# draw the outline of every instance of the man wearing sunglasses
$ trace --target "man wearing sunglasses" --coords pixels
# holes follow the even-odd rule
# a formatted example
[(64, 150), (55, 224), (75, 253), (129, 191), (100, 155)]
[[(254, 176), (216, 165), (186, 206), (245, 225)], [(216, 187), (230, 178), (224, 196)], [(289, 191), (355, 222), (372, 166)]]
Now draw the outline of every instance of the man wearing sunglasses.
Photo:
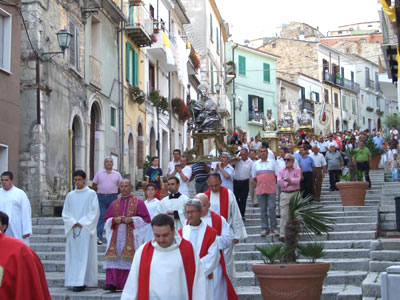
[(280, 169), (278, 172), (277, 180), (278, 184), (281, 188), (280, 205), (281, 210), (280, 227), (280, 234), (282, 240), (285, 232), (285, 226), (288, 220), (289, 216), (289, 206), (290, 200), (294, 193), (300, 190), (301, 169), (293, 166), (294, 164), (294, 156), (288, 152), (284, 157), (285, 167)]

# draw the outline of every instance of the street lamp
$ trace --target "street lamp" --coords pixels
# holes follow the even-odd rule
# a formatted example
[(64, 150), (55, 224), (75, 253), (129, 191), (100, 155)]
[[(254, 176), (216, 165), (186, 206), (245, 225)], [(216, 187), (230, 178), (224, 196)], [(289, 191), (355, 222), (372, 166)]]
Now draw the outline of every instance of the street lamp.
[(37, 124), (41, 124), (41, 116), (40, 111), (41, 113), (40, 100), (40, 91), (42, 87), (40, 83), (40, 59), (51, 58), (47, 56), (54, 56), (58, 54), (64, 54), (66, 49), (70, 46), (71, 39), (73, 36), (68, 30), (64, 29), (62, 29), (56, 33), (59, 46), (61, 50), (62, 51), (50, 52), (46, 52), (40, 53), (40, 51), (36, 52), (35, 51), (36, 57), (36, 85), (37, 115)]
[(59, 54), (64, 54), (66, 49), (69, 48), (71, 40), (71, 38), (74, 36), (66, 29), (61, 29), (56, 33), (59, 46), (61, 50), (61, 51), (52, 52), (48, 52), (40, 53), (41, 58), (45, 58), (43, 57), (47, 55), (51, 55), (53, 56)]

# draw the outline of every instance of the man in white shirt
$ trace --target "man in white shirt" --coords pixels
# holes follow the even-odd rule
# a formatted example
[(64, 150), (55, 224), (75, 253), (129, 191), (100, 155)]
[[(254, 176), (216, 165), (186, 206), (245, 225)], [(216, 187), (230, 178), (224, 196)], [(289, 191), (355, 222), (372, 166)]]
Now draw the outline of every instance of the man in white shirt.
[(314, 201), (320, 201), (321, 191), (321, 189), (323, 177), (327, 172), (326, 164), (327, 166), (327, 164), (324, 156), (320, 153), (319, 152), (319, 148), (316, 144), (312, 149), (313, 153), (309, 154), (309, 156), (313, 159), (315, 166), (312, 171), (313, 172), (312, 177), (312, 192)]
[(217, 163), (215, 169), (216, 172), (220, 174), (222, 181), (222, 186), (227, 188), (233, 192), (233, 178), (235, 174), (235, 170), (229, 163), (229, 161), (231, 157), (229, 153), (224, 151), (221, 155), (221, 162)]
[(395, 139), (398, 139), (398, 130), (397, 130), (395, 125), (393, 125), (392, 128), (389, 133), (391, 135), (393, 132)]
[(253, 149), (258, 151), (261, 147), (262, 145), (262, 141), (261, 143), (260, 138), (258, 135), (255, 137), (255, 141), (251, 142), (250, 147), (250, 149)]
[(253, 164), (252, 160), (248, 158), (248, 150), (244, 148), (240, 151), (240, 157), (237, 157), (234, 163), (235, 170), (233, 183), (234, 187), (234, 193), (239, 206), (240, 211), (243, 221), (245, 218), (245, 212), (247, 199), (249, 192), (249, 180), (251, 177), (251, 169)]
[(168, 216), (164, 214), (159, 214), (153, 219), (151, 224), (154, 232), (154, 239), (143, 245), (136, 251), (130, 272), (120, 300), (157, 299), (202, 300), (210, 300), (207, 286), (207, 282), (200, 259), (190, 241), (183, 239), (176, 233), (173, 220)]
[(312, 137), (309, 143), (311, 147), (312, 147), (317, 144), (318, 144), (318, 140), (316, 139), (316, 135), (312, 135)]
[(9, 171), (1, 173), (1, 180), (2, 188), (0, 188), (0, 210), (9, 216), (9, 223), (7, 235), (21, 240), (29, 245), (29, 238), (32, 234), (32, 230), (31, 207), (30, 202), (26, 194), (23, 190), (16, 187), (13, 183), (13, 173)]
[(179, 191), (180, 182), (177, 177), (173, 177), (168, 180), (168, 189), (170, 194), (162, 199), (159, 204), (157, 208), (157, 214), (161, 213), (166, 214), (173, 218), (175, 223), (174, 227), (178, 230), (183, 227), (186, 219), (184, 215), (184, 205), (189, 199), (187, 195), (182, 195)]
[(180, 149), (177, 149), (173, 150), (173, 158), (174, 158), (170, 163), (169, 161), (167, 175), (168, 177), (173, 171), (174, 173), (175, 167), (176, 165), (180, 165), (181, 155), (181, 151)]
[(183, 155), (180, 158), (180, 164), (176, 164), (173, 172), (171, 172), (168, 176), (168, 178), (176, 177), (179, 179), (180, 183), (179, 192), (184, 195), (189, 196), (189, 188), (188, 184), (192, 174), (192, 168), (189, 166), (187, 166), (187, 156)]
[(325, 156), (325, 155), (329, 149), (329, 143), (326, 141), (325, 140), (323, 136), (320, 136), (318, 144), (319, 150), (322, 155)]

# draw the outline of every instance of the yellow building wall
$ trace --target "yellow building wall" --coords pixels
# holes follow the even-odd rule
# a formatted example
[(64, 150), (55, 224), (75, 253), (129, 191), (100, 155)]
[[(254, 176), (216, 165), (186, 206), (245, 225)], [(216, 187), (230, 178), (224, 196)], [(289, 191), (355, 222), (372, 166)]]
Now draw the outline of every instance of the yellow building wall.
[[(123, 63), (124, 76), (123, 80), (124, 88), (124, 162), (124, 174), (128, 174), (133, 184), (137, 181), (142, 181), (142, 169), (139, 170), (138, 161), (138, 145), (142, 142), (141, 149), (142, 147), (143, 163), (146, 158), (146, 140), (147, 135), (146, 130), (146, 123), (145, 102), (139, 105), (130, 99), (126, 70), (126, 42), (129, 41), (132, 47), (138, 55), (138, 84), (140, 89), (145, 92), (146, 91), (145, 76), (145, 55), (142, 49), (137, 47), (125, 34), (124, 38)], [(142, 134), (139, 133), (139, 124), (141, 124)]]

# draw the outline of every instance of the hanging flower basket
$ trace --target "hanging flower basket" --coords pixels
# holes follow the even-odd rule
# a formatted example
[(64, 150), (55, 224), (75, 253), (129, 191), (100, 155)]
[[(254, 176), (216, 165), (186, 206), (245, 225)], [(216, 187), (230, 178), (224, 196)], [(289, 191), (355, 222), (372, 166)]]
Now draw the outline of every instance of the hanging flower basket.
[(169, 107), (168, 99), (167, 98), (162, 96), (160, 102), (159, 108), (160, 108), (162, 112), (167, 111), (168, 111)]
[(193, 48), (192, 46), (189, 57), (195, 69), (199, 69), (200, 67), (200, 59), (198, 55)]
[(146, 98), (145, 95), (145, 94), (139, 87), (135, 86), (129, 86), (129, 94), (132, 101), (140, 105), (144, 103)]
[(160, 96), (160, 95), (159, 91), (155, 90), (154, 90), (150, 92), (149, 96), (151, 101), (155, 107), (159, 107), (161, 101)]

